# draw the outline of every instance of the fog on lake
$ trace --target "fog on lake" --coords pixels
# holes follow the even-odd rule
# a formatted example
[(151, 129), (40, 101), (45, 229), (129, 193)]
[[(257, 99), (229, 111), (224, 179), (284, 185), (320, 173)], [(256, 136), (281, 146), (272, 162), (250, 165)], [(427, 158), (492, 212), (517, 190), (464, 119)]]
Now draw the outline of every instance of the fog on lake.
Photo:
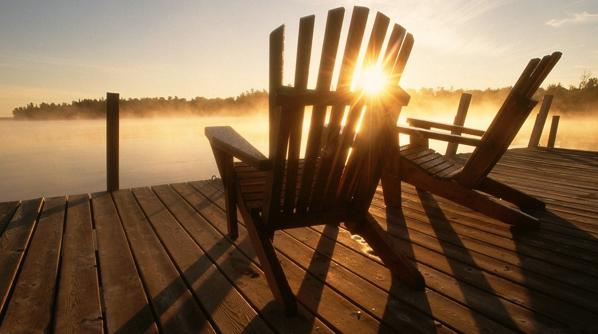
[[(69, 194), (88, 193), (104, 190), (106, 183), (105, 120), (26, 121), (0, 120), (0, 202), (44, 196), (48, 197)], [(203, 133), (204, 126), (231, 125), (261, 151), (267, 155), (268, 139), (268, 121), (265, 112), (246, 116), (170, 118), (122, 119), (120, 125), (120, 183), (122, 188), (136, 187), (204, 179), (219, 176), (209, 144)], [(561, 118), (557, 146), (592, 150), (596, 150), (598, 142), (592, 130), (592, 123), (582, 118), (575, 119), (566, 115)], [(513, 144), (514, 148), (526, 146), (535, 115), (531, 115)], [(492, 117), (477, 117), (470, 115), (465, 125), (485, 129)], [(428, 119), (451, 122), (454, 113), (429, 115)], [(445, 143), (432, 141), (432, 147), (444, 153)], [(547, 121), (541, 144), (545, 146), (550, 119)], [(472, 148), (460, 146), (459, 152), (469, 152)], [(409, 142), (406, 137), (401, 137), (401, 144)], [(414, 116), (406, 112), (401, 119)], [(308, 127), (309, 111), (304, 124)], [(303, 151), (305, 146), (305, 135), (303, 141)]]

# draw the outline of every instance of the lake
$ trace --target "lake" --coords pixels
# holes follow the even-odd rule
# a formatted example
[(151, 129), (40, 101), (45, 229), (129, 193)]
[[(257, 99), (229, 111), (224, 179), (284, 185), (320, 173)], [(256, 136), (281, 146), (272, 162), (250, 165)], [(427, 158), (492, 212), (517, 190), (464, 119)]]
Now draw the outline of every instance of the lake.
[[(29, 121), (2, 120), (0, 124), (0, 201), (69, 194), (86, 193), (104, 190), (106, 182), (105, 141), (105, 120)], [(268, 146), (266, 113), (255, 115), (228, 117), (122, 119), (120, 126), (120, 183), (123, 188), (205, 179), (218, 175), (210, 146), (203, 132), (204, 127), (216, 125), (231, 125), (266, 155)], [(557, 145), (563, 147), (595, 150), (598, 144), (593, 127), (596, 122), (562, 116)], [(513, 146), (526, 146), (534, 117), (530, 117), (514, 142)], [(490, 117), (473, 117), (467, 120), (466, 125), (484, 129), (490, 121)], [(451, 113), (428, 115), (439, 121), (452, 121)], [(431, 146), (443, 153), (445, 143), (434, 142)], [(545, 145), (549, 125), (547, 123), (541, 145)], [(472, 151), (469, 147), (460, 146), (459, 152)], [(412, 116), (406, 111), (401, 119)], [(407, 139), (402, 137), (401, 142), (406, 143)]]

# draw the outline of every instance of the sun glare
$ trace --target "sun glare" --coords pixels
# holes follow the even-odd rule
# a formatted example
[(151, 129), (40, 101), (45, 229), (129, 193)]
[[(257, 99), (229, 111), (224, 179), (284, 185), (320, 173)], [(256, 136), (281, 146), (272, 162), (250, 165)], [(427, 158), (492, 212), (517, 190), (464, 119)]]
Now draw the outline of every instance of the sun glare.
[(371, 95), (375, 95), (381, 93), (386, 87), (388, 83), (388, 78), (386, 74), (381, 67), (377, 66), (372, 66), (364, 69), (361, 73), (358, 85), (367, 94)]

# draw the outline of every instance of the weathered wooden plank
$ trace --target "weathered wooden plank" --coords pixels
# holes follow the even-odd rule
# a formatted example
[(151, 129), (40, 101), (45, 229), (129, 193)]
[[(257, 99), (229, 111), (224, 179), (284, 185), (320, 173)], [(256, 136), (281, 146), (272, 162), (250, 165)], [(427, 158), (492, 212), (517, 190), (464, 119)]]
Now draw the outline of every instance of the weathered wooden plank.
[[(529, 243), (549, 249), (557, 250), (569, 255), (586, 259), (596, 262), (597, 242), (594, 238), (579, 238), (573, 237), (560, 233), (556, 233), (541, 226), (538, 230), (534, 232), (533, 237), (522, 236), (517, 240), (524, 243)], [(501, 222), (487, 217), (483, 217), (471, 210), (465, 210), (460, 206), (448, 201), (440, 201), (440, 206), (444, 208), (446, 207), (458, 217), (466, 218), (458, 221), (459, 223), (466, 224), (471, 227), (501, 235), (511, 238), (511, 233), (507, 228), (503, 227)], [(484, 222), (483, 226), (478, 226), (480, 221)], [(555, 241), (558, 244), (554, 245)]]
[(168, 186), (160, 186), (154, 188), (155, 193), (148, 188), (135, 189), (134, 193), (140, 205), (148, 217), (158, 236), (171, 256), (181, 275), (192, 289), (196, 298), (202, 306), (209, 314), (220, 331), (224, 333), (268, 333), (272, 332), (252, 307), (246, 302), (242, 296), (218, 269), (210, 259), (187, 233), (170, 212), (177, 213), (180, 218), (190, 220), (195, 224), (200, 223), (188, 214), (194, 210)]
[[(303, 125), (304, 111), (304, 106), (296, 106), (294, 109), (289, 111), (294, 114), (290, 118), (290, 122), (289, 141), (285, 183), (286, 187), (284, 193), (284, 212), (292, 214), (294, 211), (298, 176), (297, 174), (301, 142), (301, 134)], [(294, 87), (299, 90), (303, 90), (307, 89), (313, 35), (315, 16), (306, 16), (300, 20), (296, 62)]]
[[(315, 105), (312, 111), (310, 126), (305, 155), (305, 172), (301, 179), (301, 185), (297, 203), (297, 212), (302, 213), (306, 211), (312, 191), (312, 186), (316, 169), (317, 159), (319, 155), (321, 146), (327, 106), (323, 105)], [(332, 80), (333, 71), (335, 64), (336, 57), (344, 14), (344, 8), (340, 7), (329, 11), (327, 18), (317, 81), (316, 86), (316, 90), (329, 90)]]
[(120, 190), (113, 193), (115, 203), (123, 224), (126, 236), (129, 242), (142, 279), (147, 290), (148, 296), (158, 320), (161, 331), (173, 333), (190, 332), (215, 333), (215, 331), (179, 274), (135, 199), (130, 190)]
[(107, 149), (106, 151), (107, 191), (113, 191), (119, 189), (119, 122), (120, 118), (119, 113), (119, 93), (107, 93), (106, 98), (106, 145)]
[[(278, 257), (284, 270), (290, 285), (298, 300), (308, 309), (324, 318), (327, 322), (341, 332), (377, 332), (380, 330), (389, 330), (357, 305), (346, 299), (332, 289), (310, 274), (306, 274), (303, 270), (281, 253), (277, 252)], [(211, 205), (198, 208), (202, 214), (206, 211), (210, 210), (210, 217), (209, 222), (221, 232), (222, 232), (224, 212), (212, 204)], [(250, 243), (241, 243), (235, 242), (242, 250), (246, 254), (251, 258), (255, 258), (255, 251)], [(243, 225), (239, 225), (239, 241), (249, 237)], [(362, 314), (359, 318), (353, 315), (358, 311)], [(195, 188), (201, 191), (201, 185), (194, 183), (200, 189)]]
[(35, 199), (31, 200), (23, 201), (7, 224), (4, 232), (0, 237), (0, 267), (2, 271), (2, 275), (0, 275), (0, 317), (5, 313), (9, 295), (14, 284), (14, 281), (29, 243), (39, 212), (42, 201), (42, 199)]
[(542, 104), (539, 112), (536, 117), (532, 132), (529, 140), (528, 147), (537, 147), (543, 130), (548, 113), (553, 99), (553, 95), (545, 95), (543, 98)]
[(105, 192), (92, 194), (93, 219), (96, 229), (99, 268), (102, 286), (102, 296), (105, 325), (108, 333), (158, 333), (158, 328), (155, 322), (153, 312), (149, 304), (125, 235), (115, 206), (110, 193)]
[(16, 210), (20, 203), (16, 201), (12, 201), (14, 202), (10, 202), (0, 203), (0, 236), (1, 236)]
[[(362, 132), (369, 132), (377, 134), (381, 132), (382, 128), (376, 124), (371, 123), (366, 120), (372, 117), (379, 118), (379, 112), (372, 112), (372, 109), (377, 107), (374, 102), (367, 105), (370, 112), (366, 111), (362, 108), (363, 102), (360, 101), (356, 106), (352, 106), (347, 110), (346, 121), (337, 143), (336, 143), (329, 148), (334, 151), (334, 157), (327, 181), (324, 189), (327, 203), (331, 203), (337, 195), (339, 190), (339, 183), (345, 169), (350, 169), (345, 173), (355, 174), (354, 168), (358, 167), (351, 164), (346, 164), (350, 148), (353, 146), (352, 157), (360, 156), (355, 137), (357, 129), (357, 124), (364, 111), (366, 116), (362, 122), (363, 125)], [(375, 66), (378, 62), (390, 20), (387, 16), (377, 11), (372, 29), (361, 67)], [(373, 154), (375, 145), (364, 150), (364, 153)], [(370, 168), (360, 170), (359, 174), (362, 175)], [(373, 160), (379, 160), (380, 157), (374, 157)]]
[(103, 322), (100, 301), (98, 276), (93, 238), (90, 205), (88, 195), (80, 195), (76, 196), (69, 196), (63, 243), (60, 276), (54, 323), (54, 332), (59, 333), (103, 333)]
[[(453, 125), (464, 127), (465, 120), (469, 107), (472, 95), (468, 93), (462, 93), (460, 99), (457, 112), (454, 119)], [(456, 154), (458, 147), (458, 143), (448, 143), (445, 153), (445, 157), (452, 158)], [(456, 129), (451, 131), (451, 134), (456, 135), (461, 135), (463, 131)]]
[[(512, 239), (513, 235), (507, 226), (497, 221), (484, 216), (471, 210), (465, 210), (462, 206), (446, 201), (439, 200), (437, 204), (443, 214), (453, 219), (452, 225), (456, 227), (463, 227), (467, 229), (468, 233), (479, 232), (502, 237), (508, 239)], [(521, 235), (517, 235), (517, 247), (523, 249), (529, 247), (533, 247), (549, 253), (552, 256), (547, 256), (547, 258), (566, 256), (567, 261), (583, 260), (586, 264), (596, 263), (596, 259), (593, 255), (578, 251), (578, 249), (562, 242), (555, 242), (549, 239), (543, 238), (539, 238), (535, 235), (528, 237)], [(421, 200), (415, 190), (405, 187), (406, 191), (403, 194), (406, 207), (413, 208), (421, 214), (428, 214), (422, 209)], [(415, 203), (414, 206), (408, 203)]]
[[(254, 262), (220, 234), (208, 221), (220, 219), (221, 212), (215, 210), (212, 203), (188, 184), (175, 184), (171, 186), (197, 211), (185, 209), (185, 213), (172, 210), (178, 220), (198, 244), (219, 268), (253, 306), (260, 311), (260, 315), (280, 333), (333, 332), (321, 320), (317, 318), (302, 305), (298, 305), (298, 315), (293, 317), (286, 317), (282, 305), (272, 302), (272, 295), (261, 270)], [(249, 238), (238, 238), (240, 244), (250, 248)]]
[[(321, 227), (313, 227), (316, 231), (321, 232), (328, 238), (333, 238), (340, 244), (333, 249), (330, 256), (339, 260), (339, 264), (360, 275), (389, 291), (413, 307), (421, 309), (434, 315), (440, 321), (445, 322), (460, 331), (467, 332), (479, 332), (493, 331), (506, 332), (513, 330), (532, 331), (546, 329), (558, 324), (545, 318), (538, 317), (528, 310), (517, 305), (503, 300), (499, 300), (490, 292), (486, 292), (470, 286), (462, 284), (456, 279), (423, 263), (418, 263), (418, 268), (426, 277), (426, 282), (429, 287), (425, 294), (425, 299), (412, 292), (407, 292), (405, 287), (396, 284), (389, 272), (383, 265), (360, 236), (350, 234), (347, 230), (341, 229), (338, 234), (333, 235)], [(310, 236), (314, 233), (306, 229), (300, 233), (293, 231), (300, 240), (313, 244), (307, 240), (306, 236)], [(465, 304), (468, 308), (463, 308), (457, 304), (453, 304), (453, 300)], [(399, 245), (405, 251), (409, 250), (409, 246)]]
[[(326, 138), (323, 139), (323, 151), (321, 155), (320, 167), (315, 178), (315, 183), (313, 195), (311, 201), (312, 209), (319, 209), (325, 194), (324, 191), (328, 181), (336, 151), (340, 138), (341, 123), (347, 105), (337, 105), (332, 107), (328, 124)], [(355, 6), (353, 10), (350, 23), (338, 80), (337, 91), (342, 92), (348, 92), (350, 89), (362, 42), (369, 10), (368, 8)]]
[[(550, 250), (526, 245), (515, 241), (507, 237), (501, 236), (476, 229), (458, 223), (456, 218), (450, 226), (462, 238), (461, 242), (468, 245), (466, 248), (495, 257), (500, 260), (509, 262), (514, 265), (526, 264), (526, 268), (533, 269), (536, 261), (546, 262), (545, 267), (540, 272), (559, 280), (568, 281), (569, 276), (575, 276), (576, 272), (569, 272), (568, 274), (555, 276), (554, 271), (563, 270), (563, 268), (591, 275), (598, 276), (598, 269), (595, 269), (591, 262), (557, 253)], [(433, 237), (442, 238), (442, 234), (437, 236), (435, 232), (427, 222), (435, 216), (425, 214), (422, 209), (421, 204), (410, 199), (405, 199), (403, 213), (413, 219), (406, 220), (406, 227), (427, 234)], [(373, 201), (372, 209), (379, 210), (385, 209), (379, 197)], [(451, 212), (444, 211), (448, 216), (453, 217)], [(486, 252), (487, 248), (494, 249), (494, 252)]]
[[(279, 233), (276, 237), (274, 243), (279, 250), (305, 270), (312, 274), (323, 282), (333, 287), (342, 294), (359, 305), (371, 315), (398, 332), (424, 333), (435, 332), (451, 332), (449, 329), (435, 322), (431, 316), (417, 310), (400, 300), (389, 296), (388, 292), (380, 289), (353, 273), (343, 268), (337, 263), (333, 263), (320, 253), (316, 253), (311, 249), (291, 237), (293, 230), (306, 230), (306, 228), (289, 229), (289, 233)], [(330, 250), (335, 248), (334, 241), (316, 234), (312, 236), (318, 250)], [(333, 230), (338, 228), (332, 226)], [(393, 307), (388, 307), (389, 303)]]
[[(407, 239), (406, 233), (395, 231), (392, 235), (402, 234), (399, 244), (413, 249), (414, 257), (420, 261), (438, 270), (453, 276), (480, 289), (530, 309), (538, 315), (534, 319), (549, 325), (548, 319), (559, 322), (563, 325), (585, 324), (594, 317), (595, 307), (591, 305), (593, 298), (585, 299), (574, 292), (555, 291), (552, 289), (560, 285), (546, 278), (538, 276), (515, 267), (509, 266), (471, 251), (462, 251), (454, 248), (449, 244), (436, 240), (429, 239), (435, 246), (429, 243), (425, 245), (413, 242), (411, 238)], [(567, 310), (563, 310), (561, 306), (564, 302), (568, 304)], [(545, 316), (544, 320), (541, 320), (540, 313)], [(568, 285), (568, 289), (573, 289), (573, 285)], [(504, 312), (498, 308), (497, 313)], [(503, 308), (506, 303), (501, 303)], [(487, 299), (490, 303), (493, 299)]]
[(0, 328), (1, 333), (40, 333), (45, 331), (50, 327), (54, 312), (54, 304), (56, 285), (64, 222), (65, 206), (65, 198), (54, 198), (46, 200), (25, 259), (11, 298), (10, 303), (7, 307), (5, 316)]
[[(284, 231), (318, 252), (313, 267), (317, 268), (319, 263), (327, 263), (320, 257), (332, 257), (337, 264), (328, 269), (330, 273), (327, 277), (333, 287), (357, 302), (371, 310), (367, 296), (376, 296), (372, 289), (358, 286), (346, 278), (341, 267), (345, 267), (369, 282), (391, 293), (395, 299), (382, 298), (382, 302), (393, 303), (393, 307), (401, 307), (396, 303), (407, 303), (409, 307), (413, 307), (431, 315), (443, 323), (447, 324), (451, 327), (463, 332), (484, 331), (508, 331), (506, 328), (481, 315), (455, 303), (450, 299), (456, 299), (468, 305), (469, 300), (464, 298), (456, 282), (446, 282), (454, 279), (422, 264), (418, 266), (426, 276), (427, 284), (447, 295), (447, 289), (449, 298), (444, 297), (433, 290), (427, 290), (424, 298), (418, 293), (393, 280), (389, 270), (380, 263), (375, 263), (371, 254), (371, 250), (360, 236), (354, 235), (343, 229), (320, 227), (314, 227), (313, 229), (299, 228)], [(471, 302), (475, 308), (480, 308), (484, 311), (491, 314), (494, 306), (486, 301), (481, 297), (494, 298), (475, 289), (466, 288), (470, 294), (479, 297)], [(521, 327), (532, 326), (528, 312), (527, 317), (521, 317), (521, 310), (512, 305), (511, 309), (515, 314), (519, 313)], [(300, 248), (290, 246), (285, 243), (285, 247), (292, 247), (292, 250), (282, 250), (291, 257), (296, 258), (302, 252)], [(365, 289), (364, 296), (354, 296)], [(219, 204), (222, 209), (224, 205), (218, 197)], [(427, 322), (419, 322), (425, 328)], [(416, 315), (411, 314), (406, 317), (411, 318)], [(275, 239), (275, 244), (281, 242)], [(442, 326), (437, 329), (442, 332)], [(316, 231), (324, 234), (319, 235)]]

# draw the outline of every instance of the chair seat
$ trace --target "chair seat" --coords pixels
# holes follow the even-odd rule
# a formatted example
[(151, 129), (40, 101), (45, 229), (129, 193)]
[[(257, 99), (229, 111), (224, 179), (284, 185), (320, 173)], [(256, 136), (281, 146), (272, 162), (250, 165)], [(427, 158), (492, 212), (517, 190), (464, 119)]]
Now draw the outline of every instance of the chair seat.
[(423, 145), (415, 145), (409, 144), (400, 147), (401, 155), (402, 157), (407, 159), (415, 164), (424, 170), (430, 175), (435, 177), (444, 179), (451, 178), (462, 170), (462, 165), (450, 159)]

